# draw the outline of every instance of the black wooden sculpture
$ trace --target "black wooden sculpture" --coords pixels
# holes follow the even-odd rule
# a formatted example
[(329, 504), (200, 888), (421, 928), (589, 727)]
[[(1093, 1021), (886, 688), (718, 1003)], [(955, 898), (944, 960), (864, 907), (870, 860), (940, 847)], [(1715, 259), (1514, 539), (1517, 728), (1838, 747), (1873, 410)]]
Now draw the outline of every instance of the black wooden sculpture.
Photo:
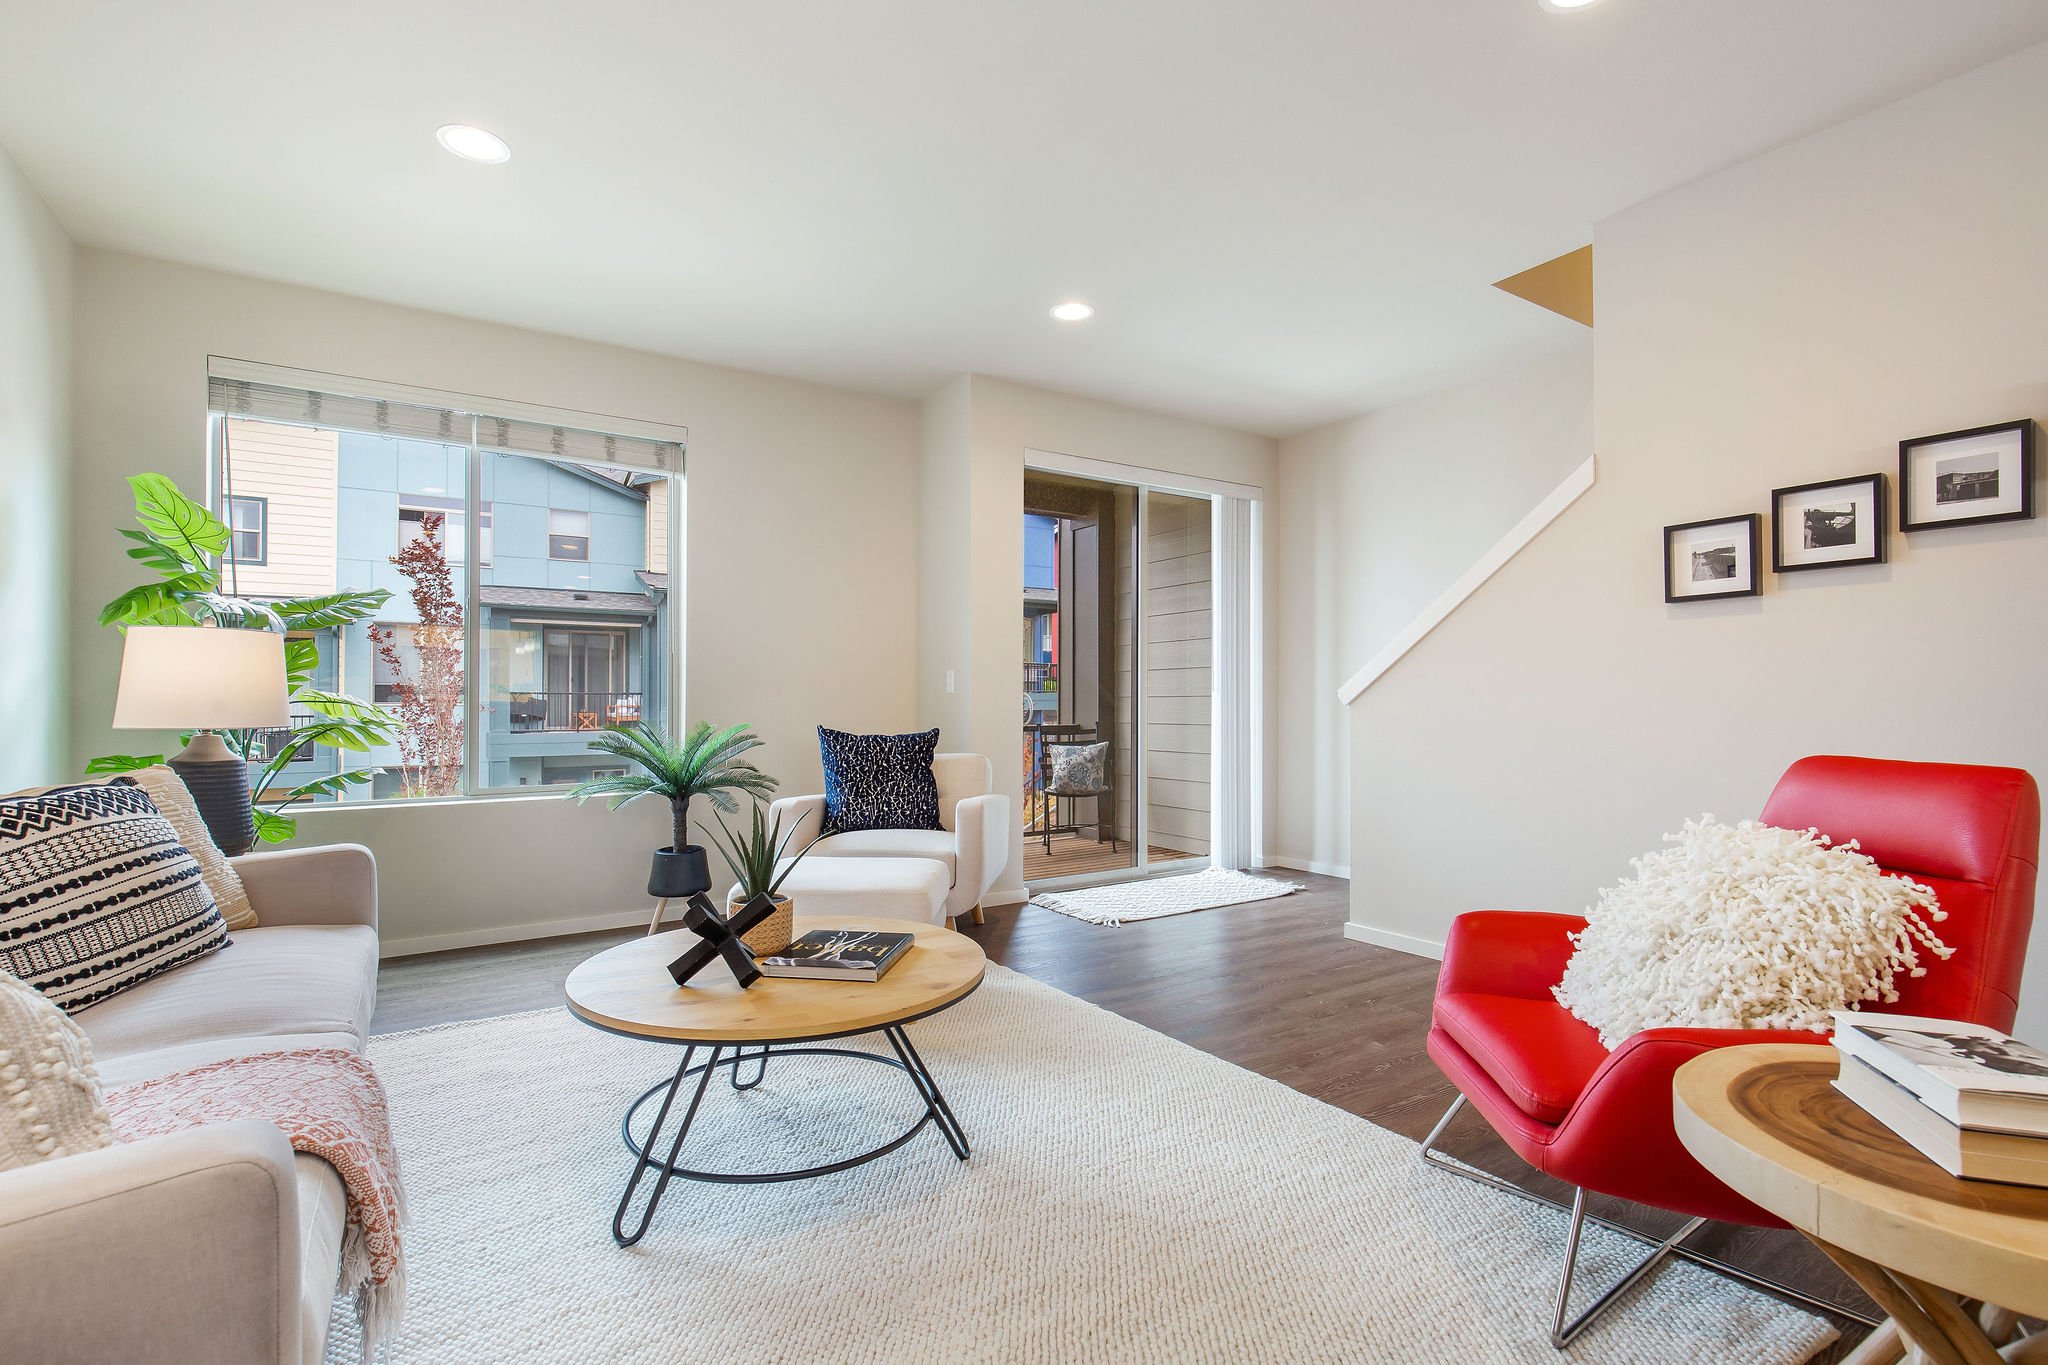
[(758, 895), (727, 919), (701, 891), (688, 899), (683, 917), (684, 926), (698, 935), (700, 940), (668, 966), (669, 973), (680, 987), (715, 957), (722, 957), (742, 989), (750, 986), (761, 977), (752, 952), (740, 938), (776, 911), (772, 898)]

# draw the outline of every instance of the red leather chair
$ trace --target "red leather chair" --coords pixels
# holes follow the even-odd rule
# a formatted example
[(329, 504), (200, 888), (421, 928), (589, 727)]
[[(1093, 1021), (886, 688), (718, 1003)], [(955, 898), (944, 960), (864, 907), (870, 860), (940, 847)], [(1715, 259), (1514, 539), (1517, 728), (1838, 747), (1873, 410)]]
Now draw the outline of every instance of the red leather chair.
[[(1707, 1218), (1774, 1228), (1785, 1225), (1725, 1186), (1691, 1158), (1673, 1131), (1672, 1075), (1682, 1063), (1712, 1047), (1764, 1042), (1826, 1043), (1826, 1036), (1802, 1031), (1671, 1028), (1644, 1031), (1608, 1053), (1592, 1030), (1550, 996), (1573, 950), (1566, 936), (1586, 924), (1578, 915), (1480, 910), (1457, 917), (1447, 940), (1427, 1044), (1430, 1056), (1461, 1093), (1422, 1147), (1430, 1163), (1521, 1195), (1525, 1191), (1436, 1153), (1436, 1142), (1466, 1102), (1476, 1108), (1510, 1147), (1531, 1165), (1576, 1187), (1552, 1330), (1553, 1345), (1561, 1347), (1672, 1252), (1729, 1271), (1733, 1268), (1678, 1245)], [(1876, 1008), (2012, 1028), (2032, 918), (2039, 856), (2040, 803), (2034, 779), (2017, 769), (1826, 756), (1800, 759), (1780, 780), (1759, 819), (1770, 826), (1821, 831), (1839, 844), (1853, 838), (1881, 867), (1931, 886), (1947, 916), (1937, 932), (1956, 952), (1947, 960), (1925, 961), (1927, 975), (1898, 982), (1900, 1000)], [(1569, 1325), (1565, 1321), (1588, 1190), (1689, 1215), (1693, 1218)]]

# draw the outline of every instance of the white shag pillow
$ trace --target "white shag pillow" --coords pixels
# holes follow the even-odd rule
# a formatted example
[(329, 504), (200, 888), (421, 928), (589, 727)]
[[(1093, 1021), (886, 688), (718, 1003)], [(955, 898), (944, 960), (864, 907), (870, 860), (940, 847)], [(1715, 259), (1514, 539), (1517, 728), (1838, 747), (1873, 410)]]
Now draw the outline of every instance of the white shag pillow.
[(1671, 846), (1631, 861), (1636, 874), (1601, 892), (1553, 996), (1575, 1016), (1594, 1027), (1609, 1049), (1642, 1030), (1667, 1027), (1829, 1029), (1831, 1013), (1868, 1001), (1894, 1002), (1897, 975), (1924, 976), (1919, 948), (1945, 959), (1954, 951), (1938, 939), (1930, 923), (1946, 918), (1929, 887), (1882, 872), (1853, 840), (1836, 847), (1814, 830), (1792, 831), (1745, 821), (1730, 827), (1707, 815), (1664, 839)]

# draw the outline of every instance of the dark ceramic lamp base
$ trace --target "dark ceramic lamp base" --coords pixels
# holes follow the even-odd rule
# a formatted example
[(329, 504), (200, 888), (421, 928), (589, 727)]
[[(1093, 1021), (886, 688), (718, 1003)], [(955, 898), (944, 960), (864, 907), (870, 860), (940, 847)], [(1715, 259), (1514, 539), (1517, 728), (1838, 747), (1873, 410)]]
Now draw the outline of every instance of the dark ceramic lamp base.
[(184, 782), (213, 840), (227, 856), (238, 856), (254, 846), (256, 839), (246, 761), (231, 751), (215, 732), (203, 731), (195, 735), (185, 750), (168, 761)]

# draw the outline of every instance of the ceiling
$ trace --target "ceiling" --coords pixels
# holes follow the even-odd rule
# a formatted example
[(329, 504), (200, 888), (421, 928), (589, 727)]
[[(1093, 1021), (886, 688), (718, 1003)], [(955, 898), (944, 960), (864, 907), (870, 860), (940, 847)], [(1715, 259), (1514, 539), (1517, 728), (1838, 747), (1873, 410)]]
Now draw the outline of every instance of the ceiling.
[[(2048, 36), (2048, 4), (2026, 0), (1619, 0), (1560, 16), (1529, 0), (623, 0), (363, 0), (323, 5), (257, 0), (0, 0), (0, 140), (81, 242), (752, 369), (917, 397), (970, 370), (1282, 435), (1432, 389), (1570, 339), (1577, 327), (1492, 288), (1490, 283), (1586, 242), (1596, 220), (1656, 193)], [(515, 150), (503, 167), (462, 164), (436, 146), (433, 129), (457, 120), (496, 130)], [(1046, 309), (1075, 296), (1098, 306), (1091, 323), (1054, 324)]]

